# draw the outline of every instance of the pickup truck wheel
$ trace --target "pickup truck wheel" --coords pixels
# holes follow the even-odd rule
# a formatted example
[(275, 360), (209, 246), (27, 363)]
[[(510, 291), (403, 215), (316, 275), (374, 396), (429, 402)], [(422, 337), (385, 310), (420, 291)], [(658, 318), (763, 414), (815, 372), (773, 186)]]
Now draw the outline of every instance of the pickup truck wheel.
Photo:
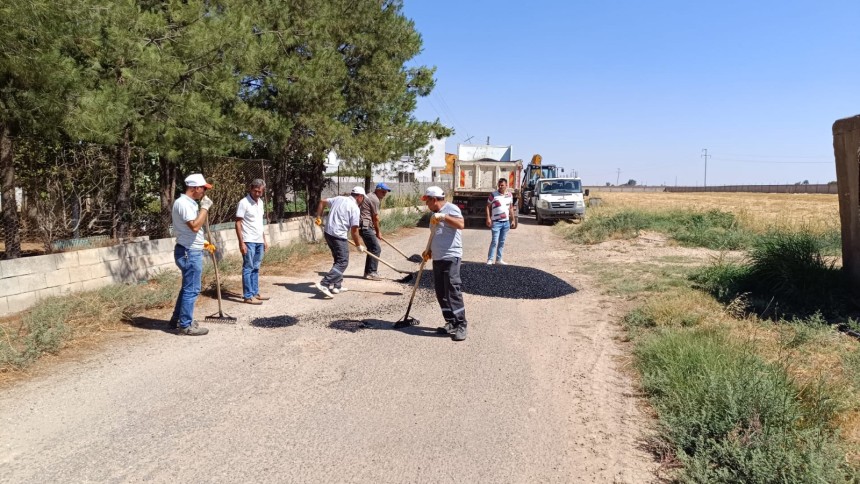
[(539, 225), (542, 225), (544, 221), (543, 222), (543, 218), (540, 216), (539, 212), (536, 211), (535, 214), (536, 219), (536, 223)]
[(530, 208), (527, 206), (529, 205), (523, 205), (522, 209), (522, 213), (526, 215), (528, 215), (530, 212)]

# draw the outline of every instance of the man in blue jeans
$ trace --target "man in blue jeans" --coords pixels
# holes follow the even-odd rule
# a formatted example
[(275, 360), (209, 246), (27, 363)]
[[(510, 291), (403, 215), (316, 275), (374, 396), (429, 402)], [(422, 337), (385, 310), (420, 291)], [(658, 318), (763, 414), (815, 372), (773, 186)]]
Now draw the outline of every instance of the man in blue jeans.
[(243, 283), (243, 303), (258, 305), (270, 297), (260, 295), (259, 286), (259, 268), (265, 252), (268, 248), (264, 230), (265, 211), (262, 197), (265, 189), (265, 182), (261, 179), (255, 179), (249, 184), (248, 193), (238, 204), (235, 218), (237, 239), (238, 239), (240, 251), (243, 257), (242, 279)]
[(186, 191), (173, 203), (172, 220), (176, 241), (174, 252), (175, 263), (182, 273), (182, 283), (170, 323), (182, 335), (194, 336), (208, 334), (208, 329), (198, 326), (193, 319), (194, 306), (201, 289), (201, 283), (203, 268), (203, 255), (204, 235), (201, 231), (213, 202), (204, 193), (213, 186), (207, 183), (201, 174), (191, 174), (185, 180)]
[(498, 190), (491, 193), (488, 199), (486, 210), (486, 226), (492, 230), (492, 237), (487, 259), (487, 265), (497, 264), (504, 265), (508, 264), (503, 260), (503, 252), (506, 236), (509, 229), (516, 228), (516, 220), (514, 215), (513, 202), (513, 198), (510, 192), (507, 192), (507, 180), (501, 177), (498, 181)]

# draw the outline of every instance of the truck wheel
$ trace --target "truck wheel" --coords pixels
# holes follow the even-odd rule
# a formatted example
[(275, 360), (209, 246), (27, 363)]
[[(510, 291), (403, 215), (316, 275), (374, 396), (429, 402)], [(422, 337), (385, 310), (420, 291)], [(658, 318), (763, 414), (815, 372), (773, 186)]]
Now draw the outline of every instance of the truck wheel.
[(537, 210), (535, 213), (536, 221), (538, 225), (542, 225), (544, 221), (543, 220), (539, 212)]
[(527, 215), (530, 213), (530, 209), (529, 206), (524, 204), (522, 208), (522, 213), (526, 215)]

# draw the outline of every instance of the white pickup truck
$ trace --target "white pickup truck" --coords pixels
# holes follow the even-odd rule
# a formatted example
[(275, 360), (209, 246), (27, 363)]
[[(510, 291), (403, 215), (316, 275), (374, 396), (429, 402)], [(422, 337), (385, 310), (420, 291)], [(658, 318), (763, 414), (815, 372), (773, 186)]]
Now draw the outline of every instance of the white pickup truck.
[(548, 220), (566, 220), (583, 219), (585, 212), (585, 205), (584, 196), (588, 196), (589, 192), (586, 188), (583, 192), (581, 178), (543, 178), (538, 180), (533, 194), (536, 219), (539, 225)]

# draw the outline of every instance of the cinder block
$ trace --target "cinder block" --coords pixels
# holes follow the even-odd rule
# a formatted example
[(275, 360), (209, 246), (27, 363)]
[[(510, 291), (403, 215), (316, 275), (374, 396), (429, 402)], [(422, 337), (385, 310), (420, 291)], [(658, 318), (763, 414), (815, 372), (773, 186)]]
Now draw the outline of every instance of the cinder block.
[(19, 294), (7, 297), (7, 302), (10, 315), (30, 308), (38, 302), (38, 296), (36, 292), (26, 292), (28, 293)]
[(164, 239), (156, 239), (155, 241), (151, 241), (154, 243), (158, 253), (168, 253), (172, 254), (176, 245), (175, 238), (168, 238)]
[(74, 283), (86, 280), (92, 279), (91, 273), (91, 269), (99, 264), (80, 266), (69, 270), (69, 282)]
[(45, 274), (45, 287), (55, 287), (70, 283), (70, 278), (69, 269), (64, 269), (66, 268), (46, 273)]
[(81, 250), (76, 252), (78, 257), (78, 262), (79, 266), (87, 266), (97, 264), (103, 262), (100, 253), (100, 249), (87, 249), (85, 250)]
[(1, 299), (0, 297), (0, 316), (4, 316), (8, 314), (9, 314), (9, 309), (7, 299), (6, 297), (2, 297)]
[(27, 257), (0, 261), (0, 272), (3, 278), (8, 278), (30, 274), (49, 272), (57, 269), (55, 260), (52, 255), (45, 255), (43, 256)]
[(20, 294), (39, 290), (45, 288), (45, 274), (29, 274), (22, 276), (0, 279), (0, 297)]
[(68, 252), (55, 254), (51, 255), (55, 260), (55, 265), (57, 269), (65, 269), (75, 267), (79, 265), (78, 253), (73, 251), (74, 252)]
[(93, 279), (86, 281), (82, 281), (82, 290), (87, 291), (96, 290), (106, 286), (115, 283), (111, 277), (100, 277), (102, 278)]
[(97, 249), (102, 261), (107, 262), (113, 261), (121, 259), (125, 257), (127, 252), (125, 245), (119, 245), (115, 246)]
[(37, 299), (41, 301), (42, 300), (52, 297), (60, 297), (63, 293), (60, 287), (50, 287), (37, 291)]

